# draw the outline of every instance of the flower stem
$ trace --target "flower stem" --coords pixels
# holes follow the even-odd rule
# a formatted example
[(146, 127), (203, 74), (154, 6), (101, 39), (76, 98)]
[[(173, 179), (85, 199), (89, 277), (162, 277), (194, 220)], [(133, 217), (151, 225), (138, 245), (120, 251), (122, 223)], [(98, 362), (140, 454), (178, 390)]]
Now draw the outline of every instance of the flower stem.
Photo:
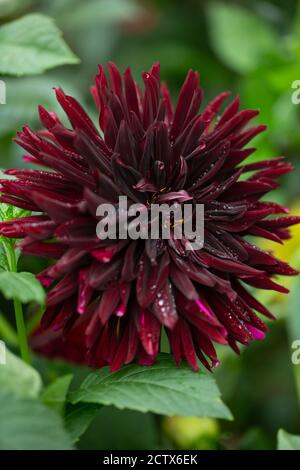
[[(24, 361), (29, 364), (31, 363), (30, 351), (28, 345), (26, 328), (24, 320), (23, 309), (21, 302), (17, 299), (14, 299), (13, 303), (14, 305), (15, 316), (18, 338), (19, 347), (21, 356)], [(17, 261), (15, 253), (14, 247), (9, 241), (8, 243), (4, 242), (4, 245), (7, 257), (8, 265), (11, 272), (17, 272)]]

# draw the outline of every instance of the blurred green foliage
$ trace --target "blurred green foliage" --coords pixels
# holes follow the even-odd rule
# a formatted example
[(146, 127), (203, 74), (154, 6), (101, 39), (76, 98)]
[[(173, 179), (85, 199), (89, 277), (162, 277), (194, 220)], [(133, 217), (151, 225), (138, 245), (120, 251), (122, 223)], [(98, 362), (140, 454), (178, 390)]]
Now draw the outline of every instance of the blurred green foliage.
[[(81, 60), (81, 64), (56, 68), (43, 75), (23, 78), (2, 77), (7, 84), (7, 104), (0, 107), (0, 143), (1, 167), (20, 166), (22, 151), (11, 141), (16, 131), (25, 123), (38, 127), (36, 106), (40, 103), (62, 116), (53, 97), (52, 88), (59, 85), (82, 102), (96, 119), (89, 88), (97, 71), (97, 63), (113, 60), (122, 68), (130, 65), (137, 77), (155, 61), (161, 61), (163, 79), (167, 80), (175, 97), (189, 67), (199, 70), (204, 91), (205, 102), (221, 91), (229, 89), (241, 97), (242, 106), (261, 109), (257, 121), (268, 125), (268, 131), (255, 139), (258, 151), (251, 159), (259, 159), (284, 154), (293, 162), (296, 171), (282, 179), (282, 187), (276, 194), (276, 199), (299, 208), (300, 107), (291, 103), (292, 81), (300, 79), (300, 3), (296, 0), (252, 0), (220, 1), (206, 0), (62, 0), (0, 0), (0, 23), (19, 18), (22, 14), (37, 13), (48, 15), (54, 19), (71, 49)], [(230, 423), (223, 421), (209, 423), (207, 435), (201, 417), (190, 421), (162, 423), (159, 417), (149, 414), (105, 408), (99, 412), (96, 419), (80, 441), (79, 447), (85, 449), (143, 449), (184, 447), (246, 449), (275, 449), (278, 428), (285, 429), (279, 433), (279, 449), (299, 445), (299, 439), (287, 433), (300, 434), (300, 365), (291, 365), (291, 341), (300, 338), (299, 309), (300, 282), (293, 284), (291, 298), (283, 300), (282, 296), (269, 296), (265, 299), (275, 310), (281, 320), (270, 325), (270, 333), (264, 342), (253, 345), (238, 358), (230, 351), (220, 350), (221, 363), (216, 376), (225, 401), (236, 419)], [(63, 373), (80, 373), (69, 366), (59, 366), (36, 358), (36, 366), (49, 383)], [(282, 253), (286, 259), (299, 259), (299, 237), (289, 252)], [(35, 273), (37, 262), (29, 258), (20, 261)], [(8, 308), (5, 301), (1, 300), (1, 310)]]

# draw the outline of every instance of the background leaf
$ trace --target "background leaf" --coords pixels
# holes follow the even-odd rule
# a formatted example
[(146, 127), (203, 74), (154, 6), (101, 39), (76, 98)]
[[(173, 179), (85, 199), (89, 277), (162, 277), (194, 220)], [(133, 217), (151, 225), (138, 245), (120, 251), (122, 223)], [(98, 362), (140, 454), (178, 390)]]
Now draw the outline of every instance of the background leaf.
[(89, 375), (83, 383), (78, 391), (71, 394), (71, 402), (76, 403), (81, 402), (96, 403), (106, 405), (113, 405), (121, 409), (126, 408), (144, 412), (151, 411), (155, 413), (166, 415), (207, 416), (231, 419), (231, 414), (221, 400), (219, 391), (213, 377), (203, 372), (195, 374), (185, 363), (178, 369), (172, 359), (166, 355), (161, 355), (157, 363), (150, 367), (143, 367), (135, 364), (126, 366), (119, 371), (112, 374), (105, 368)]

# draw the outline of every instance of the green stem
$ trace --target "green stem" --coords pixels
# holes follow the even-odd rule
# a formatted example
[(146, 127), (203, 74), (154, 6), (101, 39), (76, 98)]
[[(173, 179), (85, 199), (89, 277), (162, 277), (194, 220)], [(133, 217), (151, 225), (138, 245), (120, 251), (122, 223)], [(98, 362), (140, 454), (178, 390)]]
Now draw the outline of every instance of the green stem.
[[(18, 337), (20, 353), (22, 358), (26, 363), (30, 364), (31, 362), (30, 352), (27, 339), (27, 335), (23, 312), (23, 308), (21, 303), (18, 299), (14, 299), (13, 304), (14, 304), (15, 316)], [(9, 268), (11, 272), (17, 272), (17, 261), (14, 248), (10, 242), (3, 242), (7, 257)]]

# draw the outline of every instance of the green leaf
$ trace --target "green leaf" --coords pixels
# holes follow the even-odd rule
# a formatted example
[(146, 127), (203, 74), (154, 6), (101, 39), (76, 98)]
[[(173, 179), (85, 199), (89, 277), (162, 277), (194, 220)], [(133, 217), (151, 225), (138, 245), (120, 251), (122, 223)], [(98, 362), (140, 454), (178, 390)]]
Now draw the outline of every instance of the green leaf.
[(44, 305), (45, 301), (45, 292), (39, 281), (35, 277), (32, 273), (23, 272), (19, 273), (10, 272), (6, 271), (2, 271), (0, 274), (0, 290), (2, 294), (5, 298), (9, 300), (14, 299), (18, 299), (23, 303), (34, 302), (40, 305)]
[(72, 52), (64, 41), (61, 33), (56, 26), (51, 18), (45, 16), (40, 14), (30, 14), (22, 18), (6, 24), (0, 28), (0, 73), (20, 76), (38, 74), (43, 72), (48, 69), (65, 64), (75, 64), (80, 61)]
[(42, 393), (41, 398), (44, 404), (52, 408), (60, 414), (62, 415), (64, 414), (65, 404), (67, 393), (70, 385), (73, 378), (73, 374), (69, 374), (59, 378), (48, 386)]
[(265, 57), (271, 53), (275, 53), (280, 41), (276, 34), (267, 23), (251, 12), (251, 11), (237, 5), (212, 2), (207, 8), (207, 15), (211, 44), (219, 58), (228, 66), (239, 73), (247, 73), (256, 69), (262, 64)]
[(99, 410), (99, 405), (92, 404), (86, 403), (79, 403), (75, 405), (68, 405), (68, 410), (66, 414), (65, 421), (65, 425), (67, 430), (71, 436), (73, 443), (77, 442), (81, 436), (85, 433), (91, 423), (96, 416)]
[(33, 398), (38, 396), (40, 392), (42, 384), (41, 379), (38, 373), (35, 369), (23, 362), (23, 361), (6, 349), (6, 365), (0, 365), (0, 391), (3, 392), (8, 393), (25, 398)]
[(70, 394), (71, 403), (85, 402), (106, 405), (113, 405), (120, 409), (126, 408), (143, 412), (152, 412), (171, 416), (176, 415), (217, 417), (231, 420), (231, 413), (221, 400), (219, 391), (213, 377), (203, 372), (195, 374), (185, 363), (178, 369), (172, 359), (167, 355), (162, 354), (156, 364), (150, 367), (145, 367), (134, 364), (126, 366), (118, 372), (111, 374), (108, 367), (89, 375), (83, 383), (79, 390)]
[(281, 429), (278, 433), (278, 450), (300, 450), (300, 436), (292, 435)]
[(72, 450), (72, 444), (69, 436), (64, 429), (62, 420), (59, 415), (36, 400), (30, 399), (21, 399), (0, 392), (0, 450)]

